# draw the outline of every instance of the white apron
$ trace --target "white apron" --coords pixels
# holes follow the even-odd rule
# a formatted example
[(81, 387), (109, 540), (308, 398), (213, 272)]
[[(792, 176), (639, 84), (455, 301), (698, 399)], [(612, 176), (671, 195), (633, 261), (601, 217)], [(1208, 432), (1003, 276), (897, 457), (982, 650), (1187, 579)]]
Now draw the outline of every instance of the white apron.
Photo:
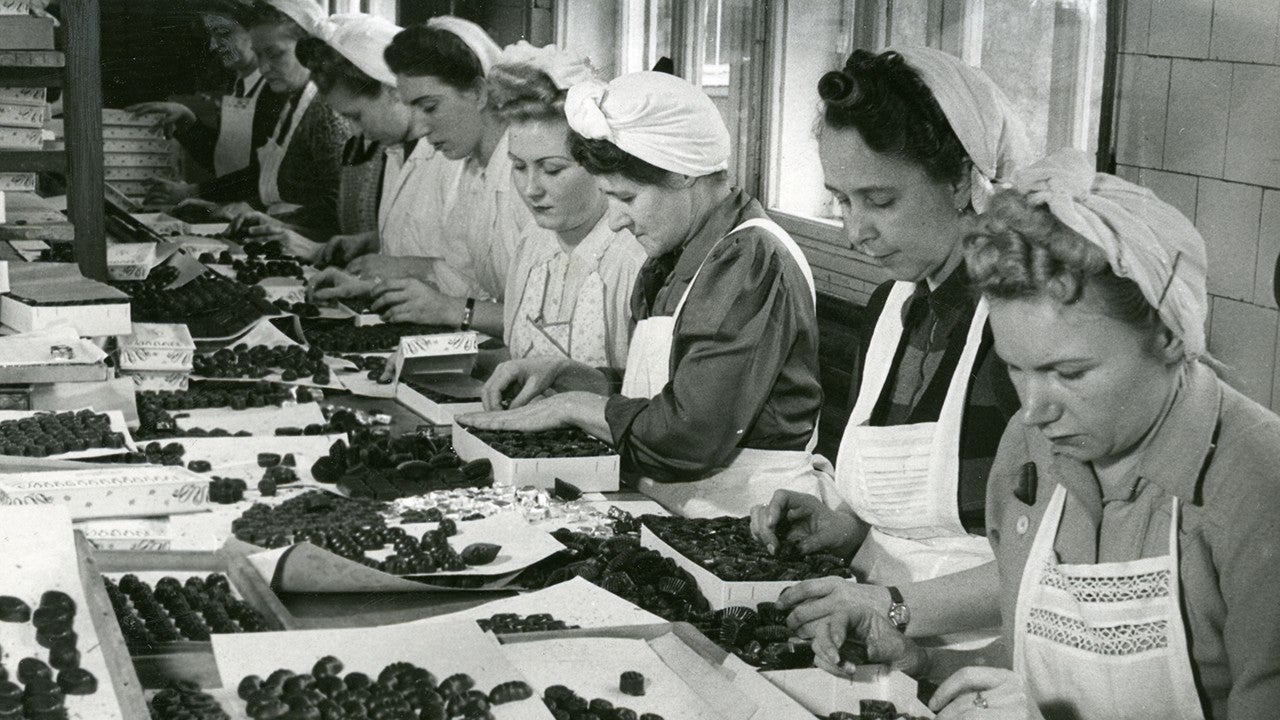
[[(661, 484), (648, 478), (640, 478), (639, 489), (673, 513), (685, 517), (747, 516), (753, 506), (768, 502), (777, 489), (787, 489), (823, 496), (822, 484), (825, 476), (814, 464), (826, 462), (811, 452), (816, 439), (816, 427), (807, 449), (800, 451), (739, 449), (727, 466), (699, 481)], [(624, 397), (647, 398), (658, 395), (669, 382), (669, 366), (675, 326), (693, 285), (701, 272), (701, 265), (686, 289), (672, 316), (654, 316), (639, 322), (632, 335), (622, 389)], [(816, 306), (816, 290), (810, 267), (801, 250), (783, 229), (771, 220), (756, 218), (743, 222), (730, 233), (754, 227), (765, 229), (778, 239), (802, 270)]]
[[(618, 366), (610, 356), (609, 330), (605, 310), (605, 286), (597, 267), (584, 281), (572, 303), (565, 321), (550, 321), (543, 316), (543, 309), (546, 305), (546, 292), (552, 272), (566, 273), (569, 260), (565, 255), (557, 255), (531, 267), (519, 297), (510, 335), (510, 351), (513, 358), (533, 356), (549, 357), (562, 356), (595, 367)], [(554, 257), (565, 257), (565, 265), (552, 268)], [(564, 317), (563, 306), (558, 314)]]
[(1195, 684), (1180, 602), (1178, 529), (1179, 503), (1172, 497), (1168, 555), (1125, 562), (1090, 564), (1058, 564), (1054, 545), (1067, 494), (1064, 486), (1058, 486), (1040, 523), (1021, 578), (1015, 613), (1013, 668), (1025, 684), (1032, 717), (1042, 717), (1038, 708), (1059, 708), (1062, 716), (1082, 720), (1202, 720), (1204, 716)]
[(223, 95), (220, 107), (220, 124), (213, 159), (215, 176), (223, 176), (249, 166), (252, 150), (252, 131), (257, 99), (265, 82), (261, 75), (255, 72), (257, 79), (244, 95), (238, 97), (233, 94)]
[[(984, 298), (978, 304), (937, 422), (881, 427), (867, 424), (882, 393), (903, 335), (902, 310), (914, 291), (915, 283), (897, 282), (891, 290), (870, 341), (862, 385), (841, 441), (835, 477), (836, 491), (872, 529), (852, 561), (862, 581), (885, 586), (920, 581), (976, 567), (995, 559), (987, 537), (968, 534), (960, 522), (957, 504), (960, 435), (969, 383), (986, 323), (988, 307)], [(953, 649), (969, 649), (991, 642), (998, 634), (998, 627), (987, 630), (943, 636), (940, 642)]]
[(309, 106), (319, 91), (314, 83), (308, 82), (293, 113), (282, 142), (276, 142), (288, 112), (288, 104), (282, 110), (280, 118), (271, 135), (257, 151), (260, 169), (258, 186), (260, 200), (268, 209), (269, 214), (279, 214), (299, 207), (284, 202), (280, 195), (278, 186), (279, 172), (282, 162), (296, 130)]

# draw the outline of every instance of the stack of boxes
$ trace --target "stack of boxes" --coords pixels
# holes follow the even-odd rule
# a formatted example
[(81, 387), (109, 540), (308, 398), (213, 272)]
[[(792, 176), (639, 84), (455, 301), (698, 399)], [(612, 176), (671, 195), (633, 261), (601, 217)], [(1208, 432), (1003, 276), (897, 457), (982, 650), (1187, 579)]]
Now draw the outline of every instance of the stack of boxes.
[(146, 180), (152, 178), (174, 179), (178, 178), (178, 157), (173, 142), (165, 138), (164, 128), (155, 124), (155, 116), (136, 116), (126, 111), (117, 109), (103, 109), (103, 120), (105, 181), (130, 199), (141, 203), (146, 195)]
[[(0, 0), (0, 67), (57, 67), (62, 65), (62, 55), (54, 51), (53, 19), (45, 17), (34, 17), (29, 14), (29, 0)], [(0, 150), (38, 150), (42, 148), (42, 129), (47, 117), (46, 88), (6, 86), (0, 75)], [(15, 192), (34, 192), (36, 188), (36, 173), (0, 172), (0, 223), (6, 222), (4, 194)]]
[(139, 391), (156, 390), (187, 390), (189, 382), (195, 349), (195, 344), (186, 324), (173, 324), (133, 323), (133, 335), (118, 337), (120, 355), (119, 364), (121, 375), (131, 378)]

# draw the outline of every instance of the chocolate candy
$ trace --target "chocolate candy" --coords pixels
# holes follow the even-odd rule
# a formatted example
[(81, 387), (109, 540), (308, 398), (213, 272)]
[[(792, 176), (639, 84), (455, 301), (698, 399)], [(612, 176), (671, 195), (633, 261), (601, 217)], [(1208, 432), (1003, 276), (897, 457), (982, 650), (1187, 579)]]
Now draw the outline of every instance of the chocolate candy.
[(78, 667), (62, 670), (58, 673), (57, 682), (59, 687), (69, 695), (87, 695), (96, 692), (98, 685), (97, 678), (89, 671)]
[(44, 413), (19, 419), (0, 421), (0, 454), (34, 457), (45, 457), (73, 450), (96, 448), (116, 449), (125, 447), (123, 434), (112, 430), (109, 416), (88, 410), (82, 410), (77, 412)]
[(216, 476), (210, 481), (209, 497), (211, 501), (221, 504), (231, 504), (243, 500), (244, 494), (248, 484), (240, 478), (225, 478)]
[(31, 619), (31, 609), (22, 599), (12, 596), (0, 596), (0, 622), (25, 623)]
[(500, 545), (480, 542), (482, 543), (473, 543), (465, 547), (460, 554), (463, 561), (470, 566), (476, 566), (489, 564), (495, 559), (501, 549)]
[(277, 453), (263, 452), (257, 454), (257, 463), (260, 468), (269, 468), (278, 465), (281, 461), (281, 455)]
[(579, 627), (567, 625), (564, 621), (556, 619), (549, 614), (542, 613), (523, 616), (513, 613), (500, 613), (487, 618), (477, 619), (477, 623), (482, 630), (499, 635), (569, 629)]
[(623, 671), (620, 676), (620, 683), (619, 690), (624, 694), (634, 696), (643, 696), (645, 693), (646, 683), (646, 679), (644, 675), (637, 671)]
[[(637, 717), (637, 713), (629, 708), (614, 705), (608, 700), (601, 698), (587, 700), (563, 685), (554, 685), (544, 689), (543, 702), (556, 718), (596, 717), (601, 718), (626, 718), (633, 720)], [(646, 713), (638, 716), (642, 720), (664, 720), (661, 716), (651, 713)]]
[(212, 467), (210, 462), (206, 460), (192, 460), (187, 464), (188, 469), (194, 472), (203, 473), (211, 471)]
[(223, 710), (214, 697), (203, 692), (193, 682), (173, 681), (170, 685), (156, 694), (149, 703), (152, 720), (226, 720), (228, 716)]
[(353, 320), (311, 319), (302, 322), (303, 333), (309, 345), (331, 353), (360, 353), (393, 351), (398, 347), (400, 338), (405, 336), (434, 334), (454, 332), (454, 328), (397, 322), (356, 327)]
[(277, 495), (277, 482), (269, 477), (265, 477), (257, 483), (257, 487), (261, 495), (270, 497)]
[(770, 553), (763, 544), (755, 540), (750, 531), (750, 519), (730, 517), (695, 519), (646, 515), (639, 520), (676, 551), (727, 581), (796, 581), (831, 576), (849, 578), (853, 574), (847, 563), (836, 556), (821, 554), (805, 556)]
[(497, 451), (510, 458), (545, 458), (596, 457), (616, 454), (610, 446), (576, 428), (530, 432), (483, 430), (467, 428), (470, 433)]
[(38, 679), (52, 680), (53, 674), (49, 666), (39, 659), (31, 657), (20, 659), (17, 669), (16, 677), (19, 683), (23, 685), (29, 685), (39, 681)]
[(193, 279), (176, 288), (167, 288), (176, 278), (178, 270), (170, 266), (155, 268), (146, 280), (111, 283), (130, 296), (132, 317), (138, 322), (185, 323), (195, 338), (220, 338), (235, 334), (267, 314), (276, 314), (276, 308), (265, 299), (266, 290), (256, 285), (245, 285), (212, 272)]
[(104, 584), (126, 641), (131, 646), (147, 646), (166, 641), (191, 640), (208, 640), (211, 634), (264, 631), (267, 627), (266, 619), (256, 609), (234, 596), (226, 576), (214, 573), (203, 578), (192, 577), (182, 584), (172, 577), (166, 577), (158, 581), (154, 590), (135, 576), (127, 575), (117, 584), (104, 577)]

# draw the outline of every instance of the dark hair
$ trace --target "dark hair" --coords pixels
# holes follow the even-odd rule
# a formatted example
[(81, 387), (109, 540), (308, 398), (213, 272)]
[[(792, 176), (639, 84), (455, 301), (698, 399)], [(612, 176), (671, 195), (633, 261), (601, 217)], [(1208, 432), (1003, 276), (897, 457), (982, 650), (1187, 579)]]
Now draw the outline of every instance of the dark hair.
[(980, 219), (979, 229), (966, 238), (966, 259), (972, 288), (990, 297), (1009, 300), (1048, 297), (1068, 305), (1080, 301), (1088, 291), (1096, 294), (1104, 313), (1158, 340), (1167, 327), (1135, 281), (1116, 275), (1103, 251), (1061, 222), (1046, 206), (1033, 204), (1020, 192), (1007, 188), (996, 194)]
[(484, 80), (485, 74), (480, 60), (461, 38), (449, 31), (416, 24), (396, 34), (383, 56), (393, 73), (415, 77), (432, 76), (458, 90), (472, 89)]
[(311, 71), (311, 79), (322, 93), (327, 94), (339, 85), (355, 96), (374, 98), (379, 96), (382, 90), (382, 83), (366, 74), (335, 49), (318, 38), (305, 38), (298, 41), (295, 52), (299, 62)]
[(665, 185), (671, 182), (676, 173), (660, 168), (621, 149), (609, 140), (601, 139), (588, 139), (571, 130), (569, 135), (571, 155), (588, 172), (594, 175), (604, 175), (615, 174), (644, 185)]
[(252, 4), (246, 7), (244, 18), (241, 24), (246, 29), (261, 26), (279, 26), (284, 27), (293, 39), (298, 40), (309, 37), (309, 33), (290, 17), (264, 0), (254, 0)]
[(194, 13), (198, 16), (212, 15), (229, 19), (242, 27), (247, 28), (252, 16), (249, 5), (238, 0), (201, 0), (194, 9)]
[(968, 155), (930, 89), (898, 52), (889, 51), (877, 54), (864, 50), (854, 50), (842, 70), (828, 72), (819, 80), (818, 91), (824, 105), (823, 120), (827, 126), (838, 129), (854, 128), (873, 151), (895, 156), (921, 166), (932, 179), (941, 182), (957, 182), (962, 178)]
[(486, 80), (488, 107), (508, 122), (539, 120), (565, 120), (564, 104), (568, 92), (558, 88), (546, 72), (536, 67), (521, 63), (495, 65), (491, 68)]

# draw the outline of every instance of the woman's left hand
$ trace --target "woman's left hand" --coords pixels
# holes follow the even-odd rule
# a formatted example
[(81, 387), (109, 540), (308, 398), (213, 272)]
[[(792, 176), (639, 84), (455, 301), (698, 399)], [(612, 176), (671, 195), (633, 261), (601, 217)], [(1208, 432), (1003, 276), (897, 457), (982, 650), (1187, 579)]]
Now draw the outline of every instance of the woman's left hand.
[(508, 410), (468, 413), (454, 418), (459, 423), (482, 429), (530, 432), (589, 424), (593, 405), (597, 415), (603, 415), (604, 397), (585, 392), (564, 392), (537, 400), (516, 409)]
[(886, 588), (837, 577), (826, 577), (799, 582), (784, 591), (779, 598), (778, 604), (783, 609), (791, 609), (787, 621), (789, 627), (803, 637), (813, 634), (806, 635), (806, 627), (834, 615), (845, 616), (852, 610), (864, 608), (872, 612), (887, 613), (891, 603), (891, 598)]
[(380, 314), (385, 322), (412, 322), (421, 324), (454, 326), (458, 324), (462, 314), (455, 309), (462, 306), (461, 301), (446, 295), (418, 279), (394, 279), (378, 283), (373, 290), (374, 301), (371, 305), (371, 310)]
[(413, 265), (404, 257), (379, 254), (363, 254), (353, 259), (345, 265), (349, 272), (366, 277), (379, 277), (385, 280), (398, 279), (405, 279), (410, 277), (410, 269)]
[(1021, 680), (1012, 670), (988, 667), (967, 667), (955, 673), (942, 683), (929, 702), (930, 709), (937, 713), (937, 720), (958, 720), (962, 718), (972, 718), (976, 720), (1028, 720), (1030, 716), (1028, 703)]

